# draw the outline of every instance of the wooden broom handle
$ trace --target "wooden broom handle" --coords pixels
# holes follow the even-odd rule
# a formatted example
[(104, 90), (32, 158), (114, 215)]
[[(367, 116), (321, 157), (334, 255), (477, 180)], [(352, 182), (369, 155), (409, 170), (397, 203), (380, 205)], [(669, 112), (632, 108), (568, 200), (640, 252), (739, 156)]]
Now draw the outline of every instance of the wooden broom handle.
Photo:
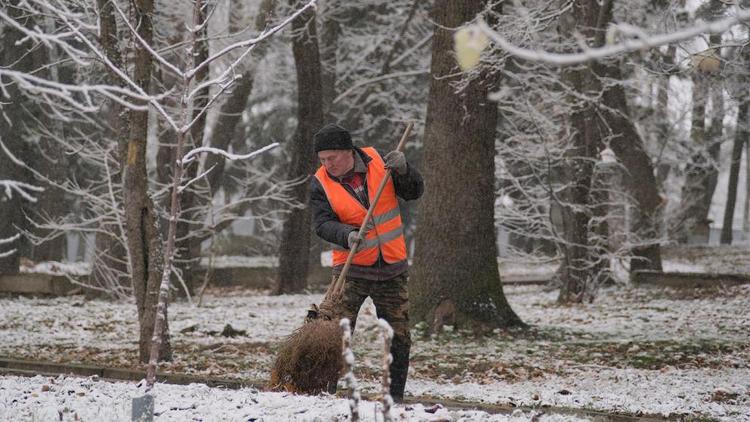
[[(361, 241), (364, 234), (363, 232), (372, 216), (376, 205), (388, 181), (390, 180), (392, 169), (388, 169), (378, 188), (364, 219), (348, 255), (347, 259), (337, 280), (329, 291), (333, 293), (334, 297), (338, 297), (343, 293), (344, 281), (358, 246)], [(395, 151), (402, 151), (410, 134), (413, 127), (413, 123), (409, 123), (404, 132)]]

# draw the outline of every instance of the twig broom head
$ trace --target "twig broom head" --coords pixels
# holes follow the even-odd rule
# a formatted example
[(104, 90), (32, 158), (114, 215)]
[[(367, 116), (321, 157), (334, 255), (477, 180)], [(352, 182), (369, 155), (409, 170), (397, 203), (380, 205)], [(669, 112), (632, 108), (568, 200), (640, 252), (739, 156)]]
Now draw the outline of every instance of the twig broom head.
[(322, 392), (334, 392), (343, 368), (342, 343), (342, 332), (337, 319), (333, 318), (324, 301), (320, 308), (315, 305), (310, 309), (303, 325), (285, 338), (280, 347), (271, 372), (270, 386), (273, 390), (307, 394), (318, 394)]

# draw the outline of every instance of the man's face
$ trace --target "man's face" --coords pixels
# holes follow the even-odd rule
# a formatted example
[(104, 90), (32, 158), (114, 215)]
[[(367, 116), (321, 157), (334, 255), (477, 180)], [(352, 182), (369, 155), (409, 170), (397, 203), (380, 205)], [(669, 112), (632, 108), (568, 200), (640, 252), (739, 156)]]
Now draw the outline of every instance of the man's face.
[(321, 163), (332, 176), (341, 177), (354, 168), (354, 161), (353, 150), (349, 149), (350, 150), (326, 150), (318, 152), (318, 157)]

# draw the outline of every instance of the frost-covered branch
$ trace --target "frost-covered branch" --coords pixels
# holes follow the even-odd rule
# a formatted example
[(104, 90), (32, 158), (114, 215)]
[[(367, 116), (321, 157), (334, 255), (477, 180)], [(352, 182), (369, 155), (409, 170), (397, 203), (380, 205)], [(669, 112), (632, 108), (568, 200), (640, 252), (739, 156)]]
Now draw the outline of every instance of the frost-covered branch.
[(251, 158), (264, 152), (277, 147), (280, 145), (277, 141), (260, 149), (244, 155), (232, 154), (222, 149), (210, 147), (198, 147), (188, 152), (181, 161), (182, 166), (194, 160), (196, 155), (203, 153), (210, 153), (222, 155), (229, 160), (242, 160)]
[(612, 25), (608, 31), (608, 37), (613, 37), (619, 33), (630, 37), (616, 43), (597, 48), (584, 48), (583, 52), (569, 54), (530, 49), (517, 46), (490, 27), (485, 21), (480, 19), (477, 24), (480, 30), (501, 48), (512, 55), (529, 61), (540, 62), (561, 66), (568, 66), (602, 59), (619, 54), (655, 48), (688, 40), (700, 35), (709, 33), (713, 34), (726, 32), (735, 25), (750, 20), (750, 9), (738, 9), (734, 15), (716, 21), (699, 23), (681, 30), (664, 34), (648, 35), (642, 30), (636, 31), (632, 25)]

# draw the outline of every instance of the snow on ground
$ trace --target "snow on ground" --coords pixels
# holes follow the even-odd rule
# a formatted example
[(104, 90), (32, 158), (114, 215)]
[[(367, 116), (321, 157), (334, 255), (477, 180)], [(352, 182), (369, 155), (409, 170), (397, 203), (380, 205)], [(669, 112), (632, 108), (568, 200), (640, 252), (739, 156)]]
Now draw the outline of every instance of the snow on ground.
[[(293, 421), (348, 421), (349, 407), (347, 400), (326, 396), (295, 396), (285, 393), (265, 393), (254, 389), (228, 390), (208, 387), (202, 384), (178, 385), (157, 384), (152, 391), (155, 401), (154, 412), (158, 421)], [(59, 377), (51, 378), (40, 376), (29, 378), (8, 376), (0, 378), (0, 419), (11, 421), (131, 421), (132, 398), (143, 397), (144, 389), (133, 383), (98, 381), (88, 378)], [(544, 415), (537, 416), (537, 412), (516, 412), (511, 415), (493, 415), (479, 411), (452, 411), (442, 407), (417, 405), (398, 405), (391, 411), (396, 420), (431, 421), (527, 421), (536, 416), (538, 421), (572, 421), (585, 420), (574, 416)], [(359, 408), (363, 420), (380, 420), (378, 402), (362, 401)]]
[(648, 413), (658, 415), (678, 415), (701, 414), (732, 421), (750, 420), (750, 409), (747, 398), (744, 405), (713, 402), (711, 390), (718, 394), (748, 394), (748, 371), (738, 371), (734, 369), (715, 370), (711, 369), (672, 371), (657, 374), (650, 370), (605, 368), (582, 368), (573, 376), (553, 376), (545, 377), (542, 384), (538, 381), (525, 381), (514, 383), (477, 384), (473, 383), (447, 384), (426, 380), (411, 381), (410, 392), (417, 395), (429, 395), (439, 397), (460, 397), (464, 400), (487, 402), (511, 402), (519, 406), (537, 406), (541, 403), (557, 407), (584, 408), (613, 412), (638, 413), (635, 404), (639, 402)]
[[(417, 328), (413, 333), (412, 359), (407, 394), (508, 405), (571, 407), (624, 413), (680, 416), (690, 414), (730, 421), (750, 419), (750, 285), (712, 290), (631, 289), (620, 287), (602, 290), (594, 303), (562, 307), (555, 303), (557, 291), (546, 291), (543, 286), (505, 286), (506, 295), (513, 308), (532, 328), (527, 331), (500, 331), (481, 337), (450, 331), (440, 336), (424, 336)], [(204, 306), (199, 308), (180, 301), (171, 305), (169, 312), (175, 362), (163, 365), (163, 371), (194, 373), (229, 378), (267, 379), (276, 343), (300, 324), (308, 306), (321, 300), (320, 294), (270, 296), (256, 291), (216, 290), (204, 297)], [(137, 336), (135, 304), (86, 299), (80, 296), (59, 298), (0, 298), (0, 356), (136, 368)], [(380, 358), (372, 303), (363, 306), (354, 339), (357, 373), (365, 392), (376, 392)], [(344, 401), (261, 394), (260, 407), (243, 404), (243, 409), (272, 412), (274, 407), (264, 410), (266, 402), (290, 407), (284, 417), (294, 418), (297, 401), (313, 408), (299, 418), (308, 421), (317, 415), (326, 420), (347, 409)], [(170, 407), (187, 408), (201, 396), (229, 408), (252, 394), (192, 387), (162, 386), (176, 402)], [(0, 407), (19, 397), (21, 389), (40, 403), (28, 401), (30, 412), (46, 412), (58, 399), (42, 398), (43, 378), (29, 381), (7, 377), (0, 384)], [(91, 392), (107, 391), (123, 409), (119, 410), (95, 403), (80, 412), (123, 412), (136, 387), (130, 384), (110, 384), (101, 382)], [(163, 417), (184, 420), (209, 412), (207, 408), (167, 411)], [(226, 323), (247, 334), (232, 338), (219, 335)], [(413, 408), (407, 416), (420, 420), (419, 408)], [(239, 411), (230, 418), (241, 419), (246, 414)], [(59, 382), (71, 383), (84, 382), (71, 378)], [(22, 412), (13, 404), (12, 412)]]

